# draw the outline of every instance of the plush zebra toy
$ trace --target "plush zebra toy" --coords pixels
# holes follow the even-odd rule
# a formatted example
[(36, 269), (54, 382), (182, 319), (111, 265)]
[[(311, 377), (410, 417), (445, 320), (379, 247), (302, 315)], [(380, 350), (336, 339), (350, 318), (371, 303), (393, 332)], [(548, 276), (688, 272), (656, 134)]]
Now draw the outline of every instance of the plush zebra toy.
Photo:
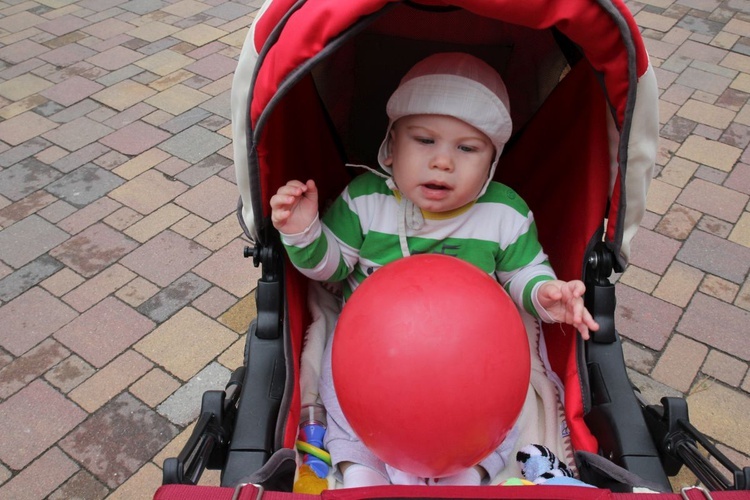
[(517, 453), (516, 459), (520, 466), (523, 475), (525, 479), (536, 484), (542, 484), (551, 478), (566, 477), (572, 478), (573, 474), (566, 464), (560, 462), (553, 452), (548, 448), (542, 445), (533, 444), (522, 447)]

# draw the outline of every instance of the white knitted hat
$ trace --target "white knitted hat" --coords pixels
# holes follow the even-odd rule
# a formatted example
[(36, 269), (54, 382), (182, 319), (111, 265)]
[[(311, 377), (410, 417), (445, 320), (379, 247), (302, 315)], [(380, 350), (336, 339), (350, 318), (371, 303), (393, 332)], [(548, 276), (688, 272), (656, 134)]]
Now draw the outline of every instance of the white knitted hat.
[(512, 131), (508, 93), (500, 75), (488, 64), (469, 54), (453, 52), (430, 55), (418, 63), (405, 75), (387, 103), (386, 112), (389, 118), (389, 124), (378, 154), (378, 162), (387, 173), (392, 174), (392, 170), (384, 164), (390, 148), (390, 130), (398, 119), (408, 115), (425, 114), (446, 115), (460, 119), (484, 133), (493, 143), (496, 153), (489, 175), (491, 181), (501, 152)]

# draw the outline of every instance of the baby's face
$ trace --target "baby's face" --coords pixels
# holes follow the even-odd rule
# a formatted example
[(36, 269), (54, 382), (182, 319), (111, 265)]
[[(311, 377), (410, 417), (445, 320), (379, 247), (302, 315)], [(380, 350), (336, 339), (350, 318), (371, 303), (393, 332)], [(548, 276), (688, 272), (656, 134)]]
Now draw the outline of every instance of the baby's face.
[(401, 193), (421, 209), (432, 212), (446, 212), (463, 206), (476, 199), (487, 181), (491, 164), (494, 157), (494, 146), (485, 134), (467, 123), (453, 117), (441, 115), (411, 115), (399, 119), (393, 126), (391, 133), (390, 154), (383, 163), (392, 167), (394, 180)]

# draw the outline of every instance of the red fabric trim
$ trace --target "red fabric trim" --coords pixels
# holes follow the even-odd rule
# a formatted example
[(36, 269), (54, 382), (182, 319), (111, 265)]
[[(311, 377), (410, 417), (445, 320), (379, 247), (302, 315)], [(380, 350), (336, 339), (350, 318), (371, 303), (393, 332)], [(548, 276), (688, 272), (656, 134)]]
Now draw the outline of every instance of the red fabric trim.
[[(273, 491), (264, 491), (261, 497), (254, 486), (249, 485), (241, 489), (238, 499), (243, 500), (346, 500), (402, 498), (455, 498), (500, 499), (619, 500), (681, 500), (683, 496), (673, 493), (650, 494), (646, 493), (614, 493), (609, 490), (571, 486), (503, 486), (459, 487), (389, 486), (327, 490), (320, 495), (298, 494)], [(231, 500), (235, 488), (211, 486), (166, 485), (158, 488), (154, 496), (154, 500)], [(711, 497), (722, 500), (750, 500), (750, 491), (713, 491)], [(709, 497), (696, 488), (685, 491), (688, 500), (704, 500)]]
[[(622, 123), (629, 82), (627, 75), (628, 62), (623, 51), (620, 32), (609, 14), (594, 0), (569, 0), (554, 2), (547, 0), (527, 0), (521, 3), (514, 0), (454, 0), (451, 4), (475, 13), (534, 28), (545, 28), (555, 25), (572, 40), (582, 47), (593, 67), (602, 73), (611, 101), (617, 109), (618, 123)], [(363, 0), (347, 2), (336, 0), (309, 0), (301, 9), (290, 17), (283, 36), (270, 50), (258, 74), (256, 89), (251, 107), (251, 122), (255, 124), (260, 114), (277, 90), (279, 84), (291, 71), (316, 54), (333, 38), (349, 27), (359, 18), (379, 10), (390, 2), (382, 0)], [(271, 30), (291, 4), (291, 0), (277, 0), (261, 18), (256, 28), (255, 41), (256, 47), (260, 47)], [(613, 4), (628, 21), (637, 51), (637, 67), (639, 76), (646, 70), (647, 56), (637, 26), (621, 0), (613, 0)], [(449, 2), (433, 0), (421, 3), (443, 5)]]

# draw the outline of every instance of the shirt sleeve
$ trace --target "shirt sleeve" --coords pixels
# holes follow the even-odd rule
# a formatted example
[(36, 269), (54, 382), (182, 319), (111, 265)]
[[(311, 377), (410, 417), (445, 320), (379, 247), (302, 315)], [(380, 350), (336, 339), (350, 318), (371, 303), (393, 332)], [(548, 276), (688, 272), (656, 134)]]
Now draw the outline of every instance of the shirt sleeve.
[(318, 216), (304, 231), (294, 234), (281, 234), (281, 240), (293, 265), (303, 274), (309, 278), (319, 281), (341, 281), (350, 275), (359, 259), (359, 249), (362, 239), (358, 216), (351, 208), (348, 187), (335, 201), (324, 217), (322, 222)]

